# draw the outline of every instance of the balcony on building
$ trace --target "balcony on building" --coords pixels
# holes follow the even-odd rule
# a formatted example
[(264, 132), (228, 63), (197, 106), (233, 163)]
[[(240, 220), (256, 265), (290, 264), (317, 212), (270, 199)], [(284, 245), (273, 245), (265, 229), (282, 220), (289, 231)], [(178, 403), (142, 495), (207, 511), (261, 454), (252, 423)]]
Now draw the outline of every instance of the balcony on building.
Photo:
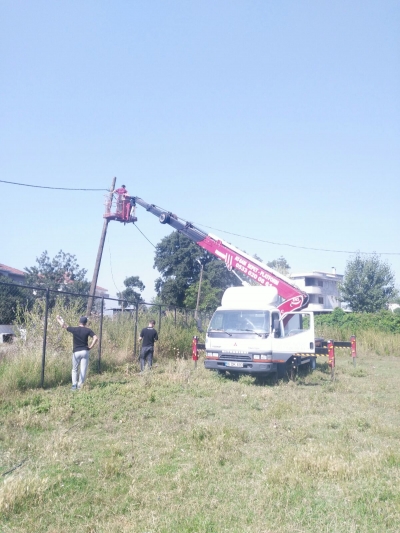
[(331, 272), (317, 271), (294, 273), (289, 276), (295, 282), (298, 287), (309, 295), (309, 299), (308, 310), (323, 313), (330, 312), (337, 307), (340, 307), (339, 294), (339, 285), (343, 279), (343, 275), (337, 274), (333, 267)]

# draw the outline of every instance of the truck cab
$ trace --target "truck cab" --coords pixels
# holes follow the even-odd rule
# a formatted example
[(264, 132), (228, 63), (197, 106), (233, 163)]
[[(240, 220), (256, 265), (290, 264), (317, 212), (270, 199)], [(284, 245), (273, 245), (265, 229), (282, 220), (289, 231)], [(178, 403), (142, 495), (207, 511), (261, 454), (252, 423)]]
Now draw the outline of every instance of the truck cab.
[(205, 347), (206, 351), (205, 368), (222, 372), (231, 372), (256, 375), (275, 373), (281, 374), (297, 353), (296, 361), (309, 362), (315, 353), (314, 321), (312, 312), (300, 312), (287, 313), (283, 316), (278, 308), (279, 300), (275, 287), (244, 286), (226, 289), (222, 299), (221, 306), (217, 308), (210, 322), (206, 335)]

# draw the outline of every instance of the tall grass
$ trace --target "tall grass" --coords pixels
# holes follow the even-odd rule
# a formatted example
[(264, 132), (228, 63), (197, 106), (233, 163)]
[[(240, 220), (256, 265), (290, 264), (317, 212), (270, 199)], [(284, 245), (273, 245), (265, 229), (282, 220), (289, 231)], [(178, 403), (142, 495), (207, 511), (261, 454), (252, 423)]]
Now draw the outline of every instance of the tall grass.
[[(18, 322), (22, 332), (14, 345), (0, 349), (0, 379), (1, 389), (5, 394), (15, 390), (25, 390), (38, 387), (41, 382), (44, 316), (44, 300), (37, 299), (31, 310), (19, 309)], [(128, 365), (131, 371), (139, 369), (137, 363), (140, 347), (138, 340), (142, 328), (146, 327), (150, 319), (155, 319), (158, 327), (158, 314), (143, 306), (138, 313), (138, 323), (135, 331), (135, 314), (123, 313), (112, 317), (104, 315), (101, 360), (101, 370), (115, 371), (122, 365)], [(47, 339), (45, 366), (45, 386), (50, 388), (70, 382), (72, 342), (71, 335), (59, 326), (56, 320), (56, 315), (62, 315), (67, 324), (76, 325), (82, 312), (80, 301), (68, 301), (59, 297), (48, 316)], [(193, 335), (199, 335), (193, 318), (184, 314), (165, 311), (162, 316), (159, 338), (155, 352), (155, 363), (173, 359), (190, 358)], [(359, 355), (374, 354), (400, 356), (400, 334), (384, 332), (373, 329), (357, 330), (357, 349)], [(338, 325), (322, 323), (316, 324), (316, 335), (327, 339), (348, 340), (353, 333), (352, 324), (346, 323)], [(90, 372), (97, 372), (99, 367), (99, 353), (96, 347), (91, 353)], [(90, 326), (97, 334), (100, 328), (100, 316), (92, 316)], [(200, 336), (203, 341), (205, 336)]]
[[(374, 329), (365, 329), (363, 330), (358, 330), (356, 335), (357, 345), (357, 350), (359, 354), (376, 354), (384, 356), (400, 356), (400, 334), (387, 332), (378, 331)], [(349, 327), (341, 327), (329, 325), (316, 325), (316, 335), (326, 339), (330, 339), (340, 341), (349, 341), (351, 336), (356, 332)]]
[(399, 453), (400, 402), (397, 387), (400, 359), (367, 355), (360, 358), (357, 370), (343, 358), (338, 358), (336, 382), (331, 382), (328, 368), (318, 360), (316, 372), (302, 375), (294, 382), (262, 385), (249, 377), (237, 380), (222, 377), (199, 366), (195, 372), (191, 362), (184, 359), (165, 359), (151, 372), (138, 375), (121, 367), (119, 371), (91, 375), (86, 389), (73, 394), (68, 387), (11, 393), (0, 404), (0, 531), (18, 533), (267, 533), (398, 533), (400, 512)]
[[(31, 310), (20, 310), (18, 315), (19, 335), (14, 344), (0, 350), (0, 377), (1, 389), (5, 394), (14, 390), (26, 390), (40, 386), (43, 351), (44, 303), (38, 299)], [(127, 365), (136, 369), (140, 349), (139, 338), (141, 330), (148, 325), (149, 320), (153, 318), (157, 323), (158, 316), (145, 308), (141, 308), (138, 314), (138, 323), (135, 330), (135, 314), (121, 313), (115, 316), (104, 316), (102, 332), (101, 369), (110, 371), (118, 369), (122, 365)], [(52, 387), (70, 382), (72, 345), (72, 336), (57, 324), (56, 315), (62, 316), (68, 325), (77, 325), (81, 314), (81, 304), (72, 302), (66, 305), (62, 299), (58, 299), (55, 306), (49, 313), (48, 318), (45, 360), (45, 387)], [(161, 329), (155, 351), (155, 363), (167, 359), (186, 358), (190, 356), (193, 336), (198, 334), (194, 320), (181, 313), (176, 314), (167, 311), (162, 314)], [(90, 372), (97, 372), (99, 365), (99, 352), (96, 346), (90, 354)], [(88, 325), (98, 335), (100, 328), (100, 316), (93, 316)]]
[[(14, 344), (0, 349), (0, 531), (18, 533), (115, 533), (399, 533), (400, 493), (399, 473), (400, 403), (398, 392), (399, 358), (385, 355), (399, 355), (398, 335), (376, 332), (358, 332), (359, 363), (356, 369), (346, 357), (337, 356), (336, 380), (332, 382), (326, 363), (318, 359), (316, 372), (299, 375), (295, 381), (262, 384), (249, 375), (236, 380), (206, 371), (201, 363), (195, 371), (189, 358), (192, 336), (197, 333), (193, 322), (172, 314), (163, 315), (154, 371), (138, 374), (133, 355), (135, 330), (133, 317), (125, 314), (103, 320), (103, 374), (96, 374), (96, 353), (91, 353), (92, 361), (87, 386), (80, 392), (69, 391), (71, 336), (55, 323), (55, 314), (61, 314), (68, 323), (77, 324), (79, 309), (57, 307), (49, 316), (45, 390), (38, 389), (42, 352), (43, 308), (39, 306), (23, 317), (26, 334)], [(325, 327), (317, 332), (327, 338), (347, 340), (352, 332)], [(140, 310), (137, 337), (150, 318), (158, 318), (146, 310)], [(98, 332), (98, 318), (93, 318), (91, 328)]]

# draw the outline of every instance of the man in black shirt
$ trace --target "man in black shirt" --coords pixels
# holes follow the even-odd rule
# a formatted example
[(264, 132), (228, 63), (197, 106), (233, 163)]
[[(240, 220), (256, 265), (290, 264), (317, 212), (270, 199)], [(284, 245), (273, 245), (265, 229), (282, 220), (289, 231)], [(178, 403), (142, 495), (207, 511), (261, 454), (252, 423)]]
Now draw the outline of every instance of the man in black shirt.
[(155, 324), (155, 320), (151, 320), (147, 328), (142, 329), (140, 334), (139, 341), (142, 341), (142, 345), (140, 353), (140, 364), (141, 372), (143, 372), (147, 361), (149, 369), (151, 368), (153, 359), (154, 347), (154, 342), (158, 340), (158, 336), (157, 332), (154, 328)]
[[(89, 360), (89, 351), (94, 347), (97, 342), (98, 338), (92, 330), (86, 326), (88, 319), (84, 315), (80, 318), (78, 327), (69, 327), (60, 316), (57, 316), (58, 323), (65, 329), (73, 335), (72, 373), (72, 390), (80, 389), (85, 381)], [(88, 337), (92, 338), (90, 346), (88, 344)], [(80, 365), (79, 380), (78, 377), (78, 368)]]

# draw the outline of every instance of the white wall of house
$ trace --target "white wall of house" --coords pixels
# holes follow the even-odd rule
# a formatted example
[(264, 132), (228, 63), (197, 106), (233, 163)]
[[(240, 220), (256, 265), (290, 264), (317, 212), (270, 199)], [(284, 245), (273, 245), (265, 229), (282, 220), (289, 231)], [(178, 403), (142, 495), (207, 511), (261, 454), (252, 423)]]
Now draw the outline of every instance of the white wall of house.
[(297, 273), (290, 274), (290, 276), (299, 288), (308, 294), (310, 298), (309, 302), (308, 309), (312, 311), (330, 311), (337, 307), (340, 307), (338, 285), (343, 281), (343, 275), (338, 274), (333, 270), (331, 273), (316, 271)]

